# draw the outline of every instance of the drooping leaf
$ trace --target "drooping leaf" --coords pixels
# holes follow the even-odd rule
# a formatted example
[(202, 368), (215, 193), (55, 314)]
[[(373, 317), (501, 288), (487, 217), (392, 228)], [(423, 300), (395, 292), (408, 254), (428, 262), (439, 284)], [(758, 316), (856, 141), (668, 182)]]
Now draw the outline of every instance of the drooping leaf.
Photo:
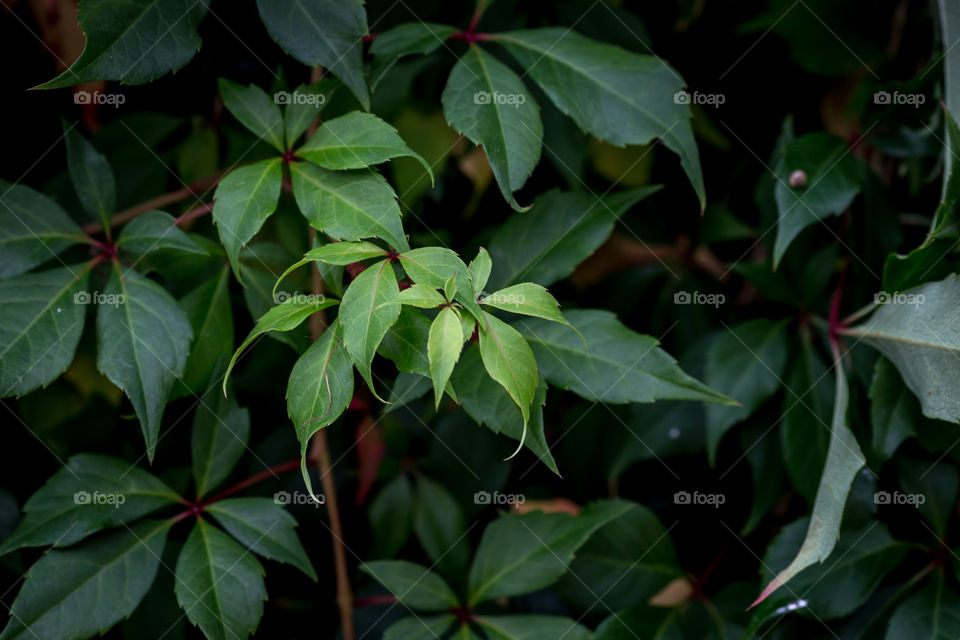
[(463, 338), (461, 324), (459, 316), (453, 308), (447, 307), (441, 310), (431, 325), (428, 341), (428, 353), (430, 364), (430, 371), (434, 388), (436, 409), (439, 405), (463, 346)]
[(219, 92), (227, 110), (260, 139), (264, 140), (280, 152), (285, 151), (283, 116), (279, 107), (271, 97), (259, 87), (253, 84), (246, 87), (221, 77), (218, 81)]
[(36, 266), (54, 258), (67, 248), (84, 241), (84, 235), (79, 227), (55, 201), (25, 185), (0, 182), (0, 250), (4, 256), (0, 263), (0, 278), (8, 278), (25, 272)]
[(520, 409), (525, 429), (530, 420), (531, 405), (539, 380), (537, 362), (531, 349), (524, 337), (514, 328), (488, 313), (484, 313), (479, 339), (479, 348), (484, 367), (490, 376), (504, 388)]
[(442, 578), (425, 567), (411, 562), (392, 560), (366, 562), (359, 569), (374, 578), (390, 591), (403, 604), (414, 609), (426, 611), (444, 611), (459, 605), (455, 594)]
[(127, 394), (139, 419), (145, 440), (148, 458), (152, 461), (159, 435), (160, 422), (169, 396), (177, 379), (182, 377), (189, 354), (192, 329), (186, 316), (169, 293), (155, 282), (115, 262), (105, 291), (106, 301), (98, 304), (97, 317), (97, 369)]
[(469, 545), (465, 515), (456, 500), (443, 485), (421, 474), (416, 477), (416, 500), (414, 510), (413, 529), (428, 558), (433, 562), (440, 573), (453, 577), (465, 574), (467, 568)]
[(218, 274), (200, 285), (180, 300), (180, 305), (187, 315), (195, 336), (183, 375), (178, 386), (183, 388), (183, 392), (204, 396), (209, 388), (216, 385), (215, 377), (221, 373), (228, 354), (234, 347), (234, 324), (229, 285), (230, 281), (230, 268), (225, 264)]
[(37, 87), (47, 89), (64, 87), (99, 80), (116, 80), (129, 85), (143, 84), (184, 66), (200, 48), (201, 41), (196, 29), (209, 9), (209, 0), (170, 0), (162, 3), (152, 0), (87, 0), (79, 11), (78, 20), (86, 36), (85, 47), (79, 58), (65, 71), (55, 78)]
[(219, 235), (237, 279), (241, 281), (239, 262), (240, 251), (260, 229), (267, 218), (275, 211), (282, 186), (282, 162), (278, 157), (235, 169), (219, 183), (214, 196), (213, 218), (217, 226)]
[(288, 150), (294, 147), (299, 139), (309, 128), (311, 124), (321, 113), (323, 108), (340, 85), (335, 79), (325, 78), (314, 83), (299, 86), (291, 92), (279, 92), (274, 96), (275, 103), (279, 98), (286, 103), (283, 115), (286, 146)]
[(25, 582), (10, 609), (12, 617), (0, 636), (4, 640), (80, 640), (103, 634), (114, 625), (131, 614), (149, 590), (157, 573), (171, 521), (143, 521), (130, 527), (92, 539), (68, 550), (53, 550), (46, 554), (30, 569)]
[(370, 242), (333, 242), (308, 251), (304, 256), (304, 261), (319, 261), (334, 265), (344, 266), (372, 258), (384, 257), (388, 254), (384, 249)]
[(152, 210), (144, 213), (125, 225), (117, 240), (117, 247), (129, 253), (142, 255), (161, 250), (170, 250), (190, 254), (208, 255), (202, 248), (176, 225), (176, 219), (171, 215), (162, 211)]
[(294, 194), (298, 207), (311, 225), (335, 239), (353, 241), (365, 238), (382, 238), (397, 250), (404, 251), (409, 248), (401, 225), (400, 212), (393, 189), (382, 176), (372, 171), (340, 172), (331, 172), (307, 162), (291, 163), (290, 170)]
[(227, 478), (246, 450), (250, 431), (250, 418), (248, 410), (238, 406), (235, 399), (215, 392), (203, 395), (195, 411), (191, 434), (191, 451), (193, 475), (197, 497), (206, 496), (210, 490), (214, 488)]
[(871, 400), (870, 416), (872, 435), (872, 446), (875, 454), (884, 461), (892, 457), (902, 442), (914, 434), (914, 426), (920, 419), (919, 404), (904, 384), (893, 364), (885, 358), (879, 357), (875, 363), (869, 395)]
[(390, 260), (384, 260), (369, 267), (356, 277), (344, 294), (339, 316), (343, 330), (345, 348), (362, 376), (374, 394), (376, 393), (372, 378), (371, 365), (374, 354), (389, 329), (397, 320), (400, 314), (400, 305), (383, 305), (395, 297), (399, 291), (396, 276)]
[(264, 570), (255, 557), (229, 536), (202, 519), (198, 519), (179, 555), (175, 570), (176, 579), (175, 594), (188, 619), (211, 640), (246, 640), (255, 631), (263, 611), (263, 603), (267, 597), (263, 579)]
[(684, 80), (662, 60), (651, 55), (634, 54), (615, 46), (591, 40), (570, 29), (555, 27), (499, 33), (493, 38), (511, 53), (560, 110), (571, 117), (584, 129), (599, 138), (618, 146), (647, 144), (656, 137), (678, 155), (703, 209), (706, 200), (698, 153), (690, 120), (691, 112), (688, 103), (674, 99), (684, 88)]
[(89, 264), (62, 268), (0, 280), (0, 295), (6, 303), (0, 306), (0, 397), (21, 396), (54, 380), (70, 365), (83, 330), (86, 305), (90, 295), (87, 290), (90, 268)]
[(538, 107), (533, 97), (516, 73), (487, 52), (472, 44), (455, 65), (451, 72), (442, 96), (445, 117), (454, 128), (473, 142), (483, 146), (502, 195), (515, 209), (522, 210), (513, 195), (527, 180), (540, 158), (542, 133), (543, 129)]
[(105, 156), (97, 151), (95, 147), (79, 133), (75, 127), (64, 122), (64, 134), (67, 150), (68, 171), (79, 201), (86, 212), (101, 222), (106, 230), (110, 229), (109, 219), (115, 211), (116, 201), (116, 185), (111, 167)]
[(267, 30), (276, 42), (289, 54), (304, 64), (312, 67), (320, 65), (331, 71), (352, 91), (365, 109), (369, 109), (369, 93), (363, 76), (362, 57), (362, 37), (367, 31), (367, 19), (363, 3), (359, 0), (296, 0), (292, 2), (276, 2), (272, 0), (257, 0), (259, 14)]
[(588, 629), (571, 619), (556, 616), (538, 615), (504, 615), (502, 616), (479, 616), (476, 621), (486, 633), (489, 640), (523, 640), (533, 638), (562, 638), (566, 640), (591, 640), (591, 634)]
[(67, 465), (50, 478), (45, 485), (32, 495), (23, 508), (25, 515), (14, 532), (0, 544), (0, 556), (18, 548), (49, 545), (66, 546), (74, 543), (97, 531), (133, 521), (160, 508), (180, 502), (177, 494), (156, 477), (120, 459), (94, 454), (78, 454), (68, 460)]
[(297, 525), (296, 519), (272, 499), (255, 497), (247, 498), (231, 498), (218, 501), (206, 507), (206, 511), (229, 533), (252, 551), (266, 558), (295, 566), (316, 582), (317, 575), (301, 543), (294, 530)]
[(898, 606), (891, 617), (886, 630), (885, 640), (948, 640), (960, 635), (960, 595), (946, 584), (943, 573), (939, 571), (923, 587)]

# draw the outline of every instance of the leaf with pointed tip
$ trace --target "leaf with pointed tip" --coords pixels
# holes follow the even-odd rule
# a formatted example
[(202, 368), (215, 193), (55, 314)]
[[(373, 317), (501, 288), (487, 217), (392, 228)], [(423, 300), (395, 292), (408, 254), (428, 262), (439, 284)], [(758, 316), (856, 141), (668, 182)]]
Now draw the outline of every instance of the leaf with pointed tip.
[(457, 30), (452, 26), (418, 21), (398, 25), (379, 34), (370, 47), (370, 52), (374, 57), (370, 74), (370, 87), (374, 92), (380, 82), (398, 61), (401, 57), (418, 54), (427, 55), (438, 49)]
[(402, 228), (400, 211), (395, 192), (382, 176), (372, 171), (354, 172), (331, 172), (307, 162), (290, 164), (290, 170), (294, 194), (297, 204), (307, 221), (315, 228), (338, 240), (356, 241), (365, 238), (382, 238), (397, 250), (404, 251), (409, 248)]
[(463, 344), (462, 330), (459, 316), (453, 308), (447, 307), (441, 310), (431, 325), (428, 341), (428, 355), (430, 363), (430, 372), (434, 388), (436, 409), (438, 409), (452, 372), (459, 357)]
[(230, 373), (240, 355), (256, 338), (265, 333), (273, 331), (289, 331), (297, 327), (312, 314), (316, 312), (339, 303), (337, 299), (322, 297), (318, 298), (311, 296), (306, 298), (299, 297), (291, 298), (269, 309), (257, 322), (254, 327), (241, 345), (236, 351), (231, 359), (224, 377), (222, 386), (225, 395)]
[(201, 41), (196, 29), (209, 10), (209, 0), (171, 0), (164, 2), (153, 0), (85, 0), (79, 11), (78, 20), (86, 36), (86, 42), (80, 57), (65, 71), (55, 78), (36, 87), (44, 89), (59, 88), (99, 80), (116, 80), (128, 85), (142, 84), (185, 66), (200, 48)]
[(65, 550), (53, 550), (46, 554), (30, 569), (25, 582), (10, 609), (12, 617), (0, 636), (4, 640), (80, 640), (103, 634), (121, 620), (132, 614), (151, 586), (156, 576), (172, 521), (144, 521), (122, 530), (89, 540), (78, 546)]
[(301, 85), (287, 94), (289, 98), (285, 107), (283, 116), (286, 147), (291, 150), (301, 136), (308, 130), (312, 122), (320, 115), (325, 104), (329, 101), (333, 94), (340, 85), (339, 81), (331, 78), (325, 78), (308, 85)]
[(75, 126), (63, 122), (64, 134), (67, 150), (68, 171), (79, 201), (85, 211), (100, 221), (108, 232), (110, 228), (110, 217), (114, 212), (116, 204), (116, 185), (111, 167), (105, 156), (98, 152), (94, 146), (77, 131)]
[(530, 347), (522, 335), (514, 328), (488, 313), (484, 312), (479, 339), (480, 354), (485, 368), (491, 377), (504, 388), (520, 409), (525, 427), (529, 423), (531, 406), (539, 380), (536, 360)]
[(27, 186), (0, 181), (0, 250), (4, 256), (0, 263), (0, 279), (18, 275), (55, 257), (69, 247), (85, 241), (85, 237), (81, 229), (55, 201)]
[(371, 372), (371, 363), (378, 347), (391, 326), (396, 322), (400, 314), (401, 305), (383, 305), (395, 298), (399, 291), (396, 276), (390, 260), (385, 260), (368, 267), (352, 282), (345, 292), (339, 315), (344, 337), (344, 345), (361, 375), (367, 383), (373, 393), (376, 394)]
[(220, 182), (215, 193), (212, 213), (219, 235), (237, 279), (241, 281), (239, 262), (240, 251), (260, 229), (265, 221), (276, 209), (282, 185), (282, 161), (278, 157), (235, 169)]
[(256, 0), (261, 19), (270, 35), (286, 52), (299, 61), (311, 67), (321, 65), (337, 76), (354, 94), (365, 109), (369, 109), (369, 94), (363, 75), (362, 52), (362, 38), (367, 32), (367, 19), (362, 0), (295, 0), (291, 2), (277, 2), (273, 0)]
[(282, 153), (285, 149), (283, 116), (279, 107), (271, 97), (259, 87), (253, 84), (246, 87), (221, 77), (218, 81), (219, 92), (228, 111), (249, 130), (260, 139), (264, 140)]
[(902, 442), (915, 434), (914, 425), (920, 421), (919, 404), (905, 385), (893, 364), (884, 357), (879, 357), (875, 364), (869, 393), (870, 401), (870, 416), (873, 451), (883, 462), (892, 457)]
[(426, 309), (435, 309), (447, 303), (446, 298), (435, 289), (426, 285), (420, 284), (414, 284), (409, 287), (400, 291), (396, 298), (389, 304), (403, 304)]
[(209, 255), (202, 248), (176, 225), (176, 219), (170, 214), (156, 210), (152, 210), (144, 213), (125, 225), (117, 240), (117, 247), (129, 253), (141, 255), (161, 250), (170, 250), (188, 254)]
[(197, 497), (202, 497), (228, 477), (246, 450), (250, 431), (250, 418), (248, 410), (238, 406), (235, 399), (215, 392), (205, 395), (196, 408), (191, 432), (191, 449), (193, 476), (196, 486)]
[(482, 291), (486, 285), (491, 273), (492, 266), (492, 262), (489, 254), (484, 247), (480, 247), (477, 256), (473, 259), (468, 266), (468, 270), (475, 289), (477, 291)]
[(317, 575), (301, 543), (294, 530), (297, 525), (297, 520), (271, 499), (258, 497), (232, 498), (218, 501), (206, 507), (206, 511), (211, 514), (224, 529), (252, 551), (263, 557), (294, 566), (316, 581)]
[(567, 28), (554, 27), (498, 33), (492, 38), (507, 49), (560, 110), (571, 117), (582, 128), (599, 138), (618, 146), (647, 144), (656, 137), (678, 155), (703, 209), (706, 199), (697, 146), (694, 138), (689, 104), (675, 98), (684, 88), (684, 80), (668, 65), (656, 56), (635, 54), (616, 46), (595, 41)]
[(333, 242), (313, 249), (304, 254), (304, 261), (320, 261), (328, 264), (344, 266), (372, 258), (385, 257), (388, 253), (378, 245), (368, 242)]
[(588, 629), (572, 619), (556, 616), (524, 614), (520, 615), (486, 616), (478, 616), (476, 621), (486, 633), (486, 637), (490, 640), (526, 640), (536, 638), (561, 638), (565, 640), (591, 640), (591, 633)]
[(482, 311), (476, 301), (476, 293), (467, 267), (455, 252), (443, 247), (424, 247), (402, 253), (399, 257), (401, 266), (413, 282), (427, 285), (436, 289), (443, 289), (450, 277), (454, 277), (457, 284), (455, 299), (476, 317), (481, 317)]
[(539, 161), (543, 129), (538, 107), (533, 97), (521, 80), (511, 69), (473, 43), (452, 69), (442, 96), (445, 119), (459, 132), (475, 143), (483, 146), (501, 192), (514, 209), (523, 210), (512, 194), (522, 187)]
[(186, 316), (172, 296), (158, 284), (134, 271), (125, 269), (115, 262), (104, 293), (107, 301), (97, 305), (97, 369), (127, 394), (139, 419), (145, 440), (148, 458), (152, 461), (159, 435), (160, 424), (165, 406), (176, 381), (183, 375), (190, 349), (192, 329)]
[(559, 309), (559, 304), (545, 288), (537, 284), (527, 282), (510, 286), (485, 296), (480, 300), (481, 304), (517, 314), (541, 318), (569, 326)]
[(267, 597), (263, 578), (264, 570), (256, 558), (230, 537), (202, 519), (198, 519), (179, 555), (175, 570), (175, 594), (188, 619), (201, 630), (209, 640), (246, 640), (255, 631), (263, 611), (263, 603)]
[(443, 485), (423, 475), (417, 475), (416, 480), (417, 495), (414, 510), (413, 529), (428, 558), (434, 563), (440, 573), (447, 576), (460, 576), (466, 573), (469, 551), (469, 542), (467, 538), (466, 518), (458, 502)]
[[(958, 202), (960, 202), (960, 170), (952, 160), (960, 151), (960, 129), (953, 114), (944, 105), (944, 117), (948, 142), (945, 146), (944, 154), (946, 178), (943, 183), (941, 201), (931, 223), (931, 236), (935, 238), (954, 237), (960, 233), (960, 220), (958, 220)], [(956, 99), (957, 88), (955, 86), (948, 99)]]
[[(95, 454), (79, 454), (70, 458), (65, 466), (47, 480), (46, 484), (29, 498), (23, 508), (25, 515), (13, 533), (5, 539), (0, 547), (0, 556), (18, 548), (50, 545), (67, 546), (77, 542), (95, 532), (130, 522), (166, 506), (179, 503), (180, 499), (174, 491), (153, 475), (121, 459)], [(111, 496), (123, 496), (123, 502), (105, 499)]]
[(373, 114), (355, 111), (325, 122), (307, 142), (296, 151), (297, 155), (325, 169), (332, 170), (360, 169), (385, 162), (393, 158), (407, 156), (417, 159), (424, 167), (433, 180), (433, 175), (430, 165), (418, 154), (410, 149), (392, 126)]
[(215, 377), (221, 373), (226, 359), (224, 355), (232, 351), (234, 344), (234, 324), (230, 293), (230, 269), (225, 263), (219, 273), (199, 286), (181, 299), (180, 304), (187, 316), (195, 336), (183, 375), (177, 386), (177, 395), (205, 395), (209, 388), (216, 385)]
[(455, 594), (442, 578), (425, 567), (412, 562), (388, 560), (363, 563), (359, 569), (382, 584), (403, 604), (413, 609), (428, 611), (445, 611), (459, 604)]
[(86, 290), (92, 263), (17, 276), (0, 281), (0, 295), (5, 303), (0, 308), (0, 397), (21, 396), (54, 380), (70, 365), (83, 331), (86, 307), (82, 302), (90, 295)]

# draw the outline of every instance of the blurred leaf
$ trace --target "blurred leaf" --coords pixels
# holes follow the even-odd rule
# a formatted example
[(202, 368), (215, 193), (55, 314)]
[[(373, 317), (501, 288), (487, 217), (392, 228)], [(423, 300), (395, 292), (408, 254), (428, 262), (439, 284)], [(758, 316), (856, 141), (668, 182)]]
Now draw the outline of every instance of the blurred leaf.
[(250, 418), (248, 410), (238, 406), (235, 399), (212, 390), (201, 399), (195, 411), (191, 434), (191, 451), (193, 475), (198, 498), (205, 496), (227, 478), (247, 449), (250, 431)]
[(391, 560), (384, 560), (363, 563), (359, 569), (374, 578), (390, 591), (404, 605), (414, 609), (428, 611), (445, 611), (458, 605), (458, 600), (450, 587), (437, 575), (425, 567), (411, 562)]
[(371, 503), (368, 512), (373, 538), (372, 556), (376, 558), (387, 558), (394, 557), (406, 543), (410, 533), (414, 504), (413, 494), (408, 478), (403, 474), (399, 474), (384, 486)]

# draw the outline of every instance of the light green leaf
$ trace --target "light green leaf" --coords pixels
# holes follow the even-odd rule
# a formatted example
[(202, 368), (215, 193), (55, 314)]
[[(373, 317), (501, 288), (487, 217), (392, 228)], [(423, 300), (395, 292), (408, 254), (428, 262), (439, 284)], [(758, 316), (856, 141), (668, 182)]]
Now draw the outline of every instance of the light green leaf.
[(3, 255), (0, 265), (0, 279), (18, 275), (54, 258), (68, 247), (85, 241), (85, 237), (80, 228), (55, 201), (27, 186), (0, 181), (0, 251)]
[(145, 440), (148, 458), (152, 461), (159, 435), (160, 422), (168, 399), (176, 381), (183, 375), (190, 349), (192, 329), (186, 316), (172, 296), (157, 283), (115, 262), (105, 293), (105, 301), (98, 304), (97, 317), (97, 369), (124, 391), (130, 400), (139, 419)]
[(526, 615), (483, 616), (477, 617), (477, 622), (486, 633), (489, 640), (530, 640), (542, 638), (561, 638), (565, 640), (591, 640), (591, 633), (588, 629), (571, 619), (555, 616), (526, 614)]
[(10, 609), (12, 617), (0, 636), (4, 640), (80, 640), (102, 634), (133, 612), (151, 587), (159, 567), (171, 521), (143, 521), (131, 527), (92, 539), (68, 550), (53, 550), (43, 556), (30, 570), (24, 584)]
[(445, 117), (454, 128), (473, 142), (483, 146), (497, 182), (504, 197), (515, 209), (523, 210), (512, 194), (522, 187), (538, 162), (541, 152), (542, 124), (535, 100), (522, 81), (511, 69), (472, 43), (452, 70), (442, 96)]
[(345, 266), (359, 261), (386, 256), (387, 252), (377, 245), (369, 242), (333, 242), (313, 249), (304, 254), (304, 259), (302, 263), (306, 261), (319, 261), (329, 264)]
[(285, 151), (283, 116), (275, 100), (254, 83), (246, 87), (221, 77), (218, 81), (219, 92), (228, 111), (248, 129), (257, 136), (281, 152)]
[(56, 379), (70, 364), (83, 331), (86, 306), (91, 296), (87, 289), (91, 264), (78, 265), (0, 280), (0, 297), (6, 303), (0, 306), (0, 397), (21, 396)]
[(67, 150), (68, 171), (79, 201), (85, 211), (101, 222), (109, 234), (111, 215), (115, 212), (116, 200), (116, 185), (111, 167), (105, 156), (97, 151), (95, 147), (79, 133), (75, 126), (63, 122), (63, 127)]
[(178, 395), (193, 394), (203, 396), (211, 386), (216, 386), (215, 378), (222, 372), (226, 354), (232, 350), (234, 345), (234, 325), (230, 291), (230, 269), (225, 263), (219, 273), (199, 286), (181, 299), (180, 304), (187, 316), (195, 336), (183, 376), (179, 382), (177, 391)]
[(316, 581), (317, 575), (301, 543), (294, 530), (297, 525), (297, 520), (272, 499), (256, 497), (232, 498), (218, 501), (206, 507), (206, 511), (211, 514), (224, 529), (252, 551), (263, 557), (294, 566)]
[(626, 513), (632, 504), (621, 501), (602, 501), (586, 506), (577, 517), (562, 513), (545, 513), (537, 511), (522, 515), (509, 513), (500, 517), (486, 528), (479, 544), (469, 576), (469, 606), (491, 599), (521, 595), (550, 585), (565, 572), (575, 553), (600, 526)]
[(494, 39), (508, 50), (561, 111), (573, 118), (582, 128), (599, 138), (618, 146), (647, 144), (656, 137), (678, 155), (703, 209), (706, 200), (698, 153), (690, 120), (691, 114), (689, 105), (675, 96), (684, 89), (684, 80), (668, 65), (656, 56), (635, 54), (615, 46), (591, 40), (570, 29), (556, 27), (508, 32), (494, 35)]
[(321, 65), (337, 76), (354, 94), (365, 109), (369, 109), (369, 94), (363, 75), (362, 52), (362, 37), (367, 33), (367, 22), (366, 13), (361, 0), (296, 0), (278, 3), (273, 0), (256, 0), (260, 17), (271, 36), (287, 53), (305, 65), (312, 67)]
[(483, 314), (479, 339), (479, 349), (484, 366), (490, 376), (504, 388), (520, 409), (525, 427), (530, 420), (530, 409), (539, 380), (536, 360), (525, 338), (514, 328), (488, 313)]
[(895, 610), (888, 623), (885, 640), (950, 640), (960, 636), (960, 595), (946, 584), (942, 571), (937, 571), (925, 586), (914, 593)]
[(175, 594), (188, 619), (211, 640), (246, 640), (255, 631), (263, 611), (263, 603), (267, 597), (263, 578), (264, 570), (256, 558), (231, 538), (202, 519), (198, 519), (179, 555), (175, 570), (176, 579)]
[(518, 314), (541, 318), (565, 325), (569, 325), (559, 309), (559, 305), (550, 293), (540, 285), (528, 282), (510, 286), (485, 296), (479, 302), (484, 305)]
[(141, 255), (161, 250), (171, 250), (188, 254), (209, 255), (202, 248), (176, 225), (176, 219), (171, 215), (161, 211), (153, 210), (144, 213), (125, 225), (117, 240), (118, 248), (127, 252)]
[[(443, 294), (446, 300), (453, 300), (458, 290), (456, 274), (452, 274), (445, 282), (443, 288)], [(470, 276), (472, 279), (472, 274)]]
[(163, 2), (152, 0), (85, 0), (79, 11), (78, 20), (86, 36), (84, 49), (79, 58), (65, 71), (55, 78), (37, 87), (45, 89), (65, 87), (98, 80), (116, 80), (128, 85), (143, 84), (184, 66), (200, 48), (201, 41), (196, 29), (209, 9), (209, 0), (170, 0)]
[(107, 456), (92, 454), (79, 454), (70, 458), (65, 466), (47, 480), (46, 484), (30, 497), (23, 508), (25, 515), (15, 531), (0, 544), (0, 556), (18, 548), (50, 545), (67, 546), (83, 539), (94, 532), (133, 521), (147, 514), (180, 501), (176, 493), (155, 476), (125, 461)]
[(311, 124), (321, 113), (324, 106), (330, 99), (340, 84), (337, 80), (330, 78), (325, 78), (311, 84), (299, 86), (291, 92), (278, 92), (274, 94), (274, 103), (285, 103), (284, 112), (284, 126), (286, 147), (291, 150), (300, 138), (309, 128)]
[(454, 277), (457, 284), (457, 291), (455, 299), (479, 319), (482, 312), (476, 301), (476, 293), (467, 267), (454, 251), (441, 247), (424, 247), (402, 253), (399, 257), (401, 266), (413, 282), (423, 284), (436, 289), (443, 289), (450, 277)]
[(394, 191), (382, 176), (372, 171), (354, 172), (331, 172), (307, 162), (291, 163), (290, 170), (294, 194), (298, 207), (311, 225), (335, 239), (355, 241), (364, 238), (381, 238), (400, 251), (406, 251), (409, 247), (406, 241), (401, 223), (400, 211)]
[(196, 486), (196, 493), (199, 498), (205, 496), (228, 477), (246, 450), (250, 431), (250, 418), (248, 410), (238, 406), (235, 399), (214, 392), (205, 395), (196, 408), (191, 433), (191, 449), (193, 476)]
[(428, 341), (428, 353), (430, 364), (430, 372), (434, 388), (436, 409), (439, 405), (453, 369), (459, 357), (463, 344), (463, 337), (459, 315), (453, 308), (447, 307), (441, 310), (431, 325)]
[(213, 218), (217, 226), (219, 235), (237, 279), (242, 282), (240, 275), (239, 260), (240, 251), (260, 229), (267, 218), (275, 211), (282, 186), (282, 163), (279, 157), (238, 168), (225, 177), (218, 185), (214, 197)]
[(401, 307), (397, 305), (383, 305), (395, 298), (399, 291), (395, 273), (390, 260), (385, 260), (368, 267), (352, 282), (345, 292), (339, 315), (344, 335), (344, 344), (358, 370), (372, 391), (376, 395), (371, 372), (371, 365), (374, 354), (390, 327), (397, 321)]
[(489, 254), (484, 247), (480, 247), (476, 256), (468, 266), (470, 277), (474, 285), (475, 290), (482, 291), (486, 285), (489, 278), (492, 267), (492, 262)]
[(458, 605), (458, 601), (452, 590), (442, 578), (425, 567), (411, 562), (383, 560), (364, 563), (360, 566), (360, 570), (374, 578), (390, 591), (403, 604), (413, 609), (428, 611), (445, 611)]
[(423, 284), (414, 284), (409, 287), (400, 291), (398, 295), (390, 304), (403, 304), (426, 309), (434, 309), (447, 303), (447, 299), (435, 289)]
[(865, 459), (853, 434), (848, 426), (847, 413), (849, 398), (848, 384), (841, 362), (836, 362), (836, 383), (835, 402), (831, 426), (831, 437), (823, 474), (814, 504), (809, 526), (801, 547), (793, 559), (765, 588), (751, 606), (755, 606), (806, 568), (818, 562), (822, 563), (830, 556), (837, 542), (845, 503), (856, 474), (865, 463)]

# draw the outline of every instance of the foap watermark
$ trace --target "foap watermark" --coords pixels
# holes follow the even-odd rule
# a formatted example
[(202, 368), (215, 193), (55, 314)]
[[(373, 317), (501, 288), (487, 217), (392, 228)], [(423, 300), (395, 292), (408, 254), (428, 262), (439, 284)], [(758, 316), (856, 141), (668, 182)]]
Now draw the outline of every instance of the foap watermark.
[(717, 107), (725, 103), (725, 95), (721, 93), (706, 93), (697, 91), (689, 92), (681, 90), (676, 92), (673, 96), (673, 100), (675, 104), (686, 105), (696, 104), (697, 105), (705, 105)]
[(503, 293), (499, 292), (491, 294), (485, 292), (481, 294), (479, 302), (484, 303), (509, 305), (510, 304), (517, 305), (525, 303), (526, 298), (523, 294), (515, 293)]
[(678, 291), (674, 293), (674, 304), (683, 305), (707, 305), (717, 308), (725, 303), (725, 294), (706, 294), (699, 292)]
[(125, 503), (126, 499), (125, 495), (121, 493), (102, 493), (98, 491), (91, 492), (83, 491), (74, 492), (74, 503), (78, 505), (111, 505), (118, 508)]
[(325, 497), (321, 494), (315, 497), (307, 492), (296, 491), (292, 492), (280, 491), (275, 493), (273, 499), (275, 504), (283, 506), (292, 505), (310, 505), (317, 507), (325, 503)]
[(294, 292), (286, 292), (280, 291), (273, 294), (274, 304), (281, 304), (288, 303), (295, 304), (322, 304), (325, 300), (325, 296), (320, 294), (306, 294)]
[(889, 92), (880, 90), (873, 94), (873, 102), (877, 105), (908, 105), (917, 108), (924, 104), (926, 99), (925, 95), (921, 93), (905, 93), (898, 91)]
[(312, 93), (295, 91), (291, 92), (283, 91), (274, 92), (273, 99), (275, 104), (280, 105), (308, 105), (319, 108), (325, 104), (326, 96), (321, 93)]
[(918, 507), (926, 502), (926, 498), (924, 494), (908, 494), (897, 491), (890, 492), (884, 491), (879, 491), (874, 494), (874, 503), (877, 505), (908, 505)]
[(721, 493), (702, 493), (698, 491), (689, 492), (687, 491), (679, 491), (674, 494), (674, 503), (678, 505), (708, 505), (718, 509), (725, 502), (725, 495)]
[(526, 96), (521, 93), (504, 93), (495, 91), (491, 92), (483, 91), (479, 91), (474, 94), (474, 104), (483, 105), (495, 104), (500, 105), (511, 105), (518, 108), (526, 102)]
[(874, 294), (874, 304), (883, 304), (910, 305), (917, 307), (925, 303), (925, 296), (922, 294), (880, 291)]
[(75, 293), (73, 298), (74, 304), (87, 305), (91, 304), (102, 305), (108, 305), (118, 307), (126, 302), (124, 294), (107, 294), (97, 291), (81, 291)]
[(78, 90), (73, 96), (75, 104), (80, 105), (94, 104), (97, 105), (107, 105), (117, 107), (125, 103), (126, 98), (124, 94), (116, 93), (108, 93), (97, 91), (92, 92), (83, 90)]
[(474, 494), (474, 503), (478, 505), (506, 505), (515, 507), (521, 505), (525, 502), (525, 496), (522, 494), (507, 494), (496, 491), (491, 493), (486, 491), (479, 491)]

